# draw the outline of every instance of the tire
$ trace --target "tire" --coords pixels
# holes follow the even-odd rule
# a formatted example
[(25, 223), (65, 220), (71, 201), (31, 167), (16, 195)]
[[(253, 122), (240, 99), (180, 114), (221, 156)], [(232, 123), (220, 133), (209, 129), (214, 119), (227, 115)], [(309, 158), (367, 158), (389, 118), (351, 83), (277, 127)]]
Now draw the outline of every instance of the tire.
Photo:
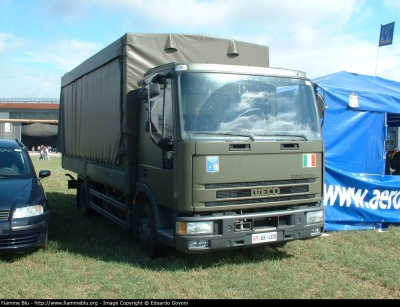
[(83, 217), (88, 217), (91, 215), (92, 211), (90, 207), (89, 206), (89, 198), (87, 182), (84, 179), (81, 183), (79, 190), (79, 208)]
[(139, 202), (135, 207), (134, 213), (132, 217), (131, 237), (134, 243), (141, 245), (140, 244), (139, 237), (139, 231), (140, 225), (139, 223), (140, 217), (142, 214), (143, 207), (142, 205), (141, 207)]
[(153, 213), (150, 204), (147, 202), (144, 206), (142, 211), (140, 213), (138, 220), (138, 236), (139, 244), (143, 252), (151, 259), (157, 258), (162, 254), (164, 250), (164, 246), (158, 241), (157, 236)]

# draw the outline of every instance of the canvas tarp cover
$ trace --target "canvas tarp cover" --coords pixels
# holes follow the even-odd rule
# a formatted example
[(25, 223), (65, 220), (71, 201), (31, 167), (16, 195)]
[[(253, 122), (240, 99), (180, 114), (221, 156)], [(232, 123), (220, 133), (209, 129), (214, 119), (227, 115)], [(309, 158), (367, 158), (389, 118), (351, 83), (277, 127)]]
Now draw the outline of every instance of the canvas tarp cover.
[(84, 158), (113, 163), (130, 162), (136, 162), (137, 158), (138, 122), (139, 103), (135, 98), (133, 90), (137, 89), (137, 81), (141, 79), (147, 70), (156, 66), (173, 62), (198, 62), (218, 64), (230, 64), (269, 67), (269, 48), (265, 46), (204, 35), (127, 33), (123, 36), (63, 76), (61, 82), (58, 140), (58, 148), (63, 153)]
[(400, 115), (400, 83), (378, 77), (350, 73), (342, 71), (334, 74), (312, 80), (325, 90), (326, 107), (323, 134), (325, 142), (325, 160), (326, 164), (325, 181), (326, 230), (365, 229), (379, 227), (393, 223), (400, 223), (400, 176), (390, 176), (384, 175), (385, 167), (385, 142), (387, 129), (385, 125), (386, 112)]

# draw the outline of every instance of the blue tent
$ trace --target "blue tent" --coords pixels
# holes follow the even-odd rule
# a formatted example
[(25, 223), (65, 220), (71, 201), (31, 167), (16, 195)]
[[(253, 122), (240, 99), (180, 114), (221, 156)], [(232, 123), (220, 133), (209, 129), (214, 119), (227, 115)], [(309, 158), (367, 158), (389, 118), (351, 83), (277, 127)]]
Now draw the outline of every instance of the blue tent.
[(386, 114), (390, 113), (395, 119), (400, 113), (400, 82), (392, 81), (378, 77), (363, 75), (341, 71), (337, 73), (318, 78), (312, 81), (325, 90), (326, 111), (323, 132), (326, 152), (325, 189), (326, 223), (326, 230), (340, 230), (367, 229), (386, 226), (390, 224), (400, 223), (400, 176), (385, 175), (385, 144), (388, 122)]

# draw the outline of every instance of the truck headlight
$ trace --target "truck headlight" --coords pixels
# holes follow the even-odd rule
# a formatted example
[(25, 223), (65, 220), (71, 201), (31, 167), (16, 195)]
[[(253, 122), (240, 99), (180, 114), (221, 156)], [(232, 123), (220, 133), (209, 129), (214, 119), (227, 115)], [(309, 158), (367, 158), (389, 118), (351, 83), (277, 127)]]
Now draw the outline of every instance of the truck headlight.
[(194, 235), (213, 234), (214, 232), (214, 224), (212, 221), (202, 222), (185, 222), (179, 221), (177, 222), (176, 223), (176, 233), (179, 235)]
[(13, 214), (13, 218), (15, 219), (19, 218), (23, 218), (41, 215), (44, 213), (43, 206), (39, 205), (35, 205), (33, 206), (27, 206), (19, 208), (16, 208)]
[(322, 210), (320, 210), (318, 211), (307, 212), (306, 215), (306, 220), (307, 224), (319, 223), (324, 221), (324, 211)]

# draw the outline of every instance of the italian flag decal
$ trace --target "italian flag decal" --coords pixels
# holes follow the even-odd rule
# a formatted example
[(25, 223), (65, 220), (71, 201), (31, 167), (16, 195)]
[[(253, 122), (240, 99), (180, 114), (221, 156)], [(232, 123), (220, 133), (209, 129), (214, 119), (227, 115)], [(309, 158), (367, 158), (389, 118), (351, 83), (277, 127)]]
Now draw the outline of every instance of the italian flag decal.
[(316, 167), (316, 154), (303, 154), (303, 167)]

